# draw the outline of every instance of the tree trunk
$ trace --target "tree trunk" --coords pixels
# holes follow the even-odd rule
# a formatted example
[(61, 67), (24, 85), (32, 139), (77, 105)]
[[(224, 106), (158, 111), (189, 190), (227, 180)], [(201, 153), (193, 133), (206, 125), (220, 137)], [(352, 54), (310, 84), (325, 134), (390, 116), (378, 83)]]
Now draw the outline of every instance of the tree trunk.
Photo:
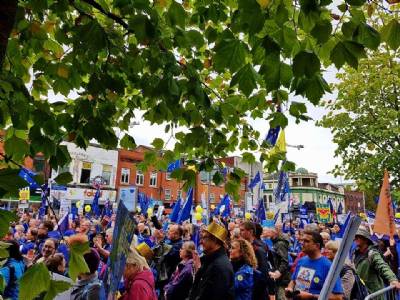
[(17, 6), (18, 0), (0, 0), (0, 70), (2, 69), (7, 47), (9, 37), (11, 32), (14, 25), (17, 10)]

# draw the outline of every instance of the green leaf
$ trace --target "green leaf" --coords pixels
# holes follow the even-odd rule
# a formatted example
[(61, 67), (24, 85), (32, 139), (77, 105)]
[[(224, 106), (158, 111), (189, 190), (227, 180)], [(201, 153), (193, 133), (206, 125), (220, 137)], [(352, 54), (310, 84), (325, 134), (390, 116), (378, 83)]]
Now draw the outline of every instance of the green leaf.
[(260, 31), (263, 27), (264, 21), (265, 21), (265, 17), (260, 8), (256, 0), (239, 0), (238, 3), (240, 14), (240, 24), (242, 29), (247, 31), (251, 34), (254, 34)]
[(55, 299), (56, 296), (61, 293), (68, 290), (72, 285), (69, 283), (65, 281), (62, 281), (50, 280), (50, 284), (47, 292), (44, 298), (44, 300), (50, 300)]
[(73, 178), (71, 173), (69, 172), (65, 172), (60, 174), (53, 180), (60, 185), (64, 185), (69, 183), (73, 181)]
[(251, 164), (256, 162), (256, 158), (255, 157), (252, 153), (247, 152), (243, 152), (245, 153), (242, 153), (242, 159), (243, 161), (248, 163)]
[(29, 300), (34, 299), (40, 294), (48, 289), (50, 285), (50, 277), (49, 272), (46, 266), (42, 263), (32, 265), (29, 269), (28, 267), (27, 271), (23, 275), (19, 281), (20, 286), (19, 293), (19, 299)]
[(321, 64), (318, 58), (313, 52), (305, 51), (301, 51), (294, 57), (293, 64), (293, 72), (295, 76), (299, 77), (304, 75), (308, 77), (309, 77), (313, 76), (316, 72), (320, 71)]
[(185, 11), (181, 4), (177, 3), (176, 1), (172, 1), (172, 3), (169, 8), (168, 12), (168, 16), (171, 24), (173, 26), (178, 26), (184, 29), (185, 27), (186, 12)]
[(285, 128), (288, 124), (288, 120), (284, 114), (280, 112), (275, 112), (270, 115), (270, 126), (271, 128), (275, 128), (279, 126), (283, 128)]
[(92, 50), (97, 52), (101, 49), (106, 47), (107, 45), (106, 34), (104, 30), (96, 20), (90, 20), (89, 22), (78, 29), (78, 33), (76, 36), (86, 46), (88, 50)]
[(155, 138), (152, 143), (152, 145), (155, 149), (156, 150), (161, 150), (164, 146), (164, 141), (160, 138)]
[(233, 37), (229, 39), (224, 39), (216, 45), (215, 50), (216, 53), (214, 59), (215, 69), (218, 71), (223, 71), (226, 67), (233, 73), (237, 71), (240, 67), (244, 65), (247, 51), (243, 43), (239, 40)]
[(320, 20), (311, 31), (311, 35), (314, 36), (319, 44), (322, 44), (328, 41), (330, 37), (330, 35), (332, 31), (332, 26), (330, 21), (326, 20)]
[(247, 64), (238, 71), (233, 77), (230, 83), (231, 87), (239, 83), (239, 87), (248, 98), (252, 92), (257, 86), (257, 77), (258, 75), (254, 69), (251, 64)]
[[(6, 242), (0, 241), (0, 259), (6, 258), (9, 257), (9, 251), (7, 249), (9, 248), (10, 244)], [(7, 232), (9, 227), (10, 226), (7, 226)], [(0, 277), (2, 277), (1, 275)]]
[(12, 158), (18, 161), (23, 159), (29, 152), (29, 145), (27, 141), (19, 138), (17, 136), (13, 135), (13, 136), (5, 141), (4, 146), (6, 154), (12, 156)]
[(354, 40), (368, 48), (373, 49), (377, 49), (380, 43), (380, 36), (379, 32), (367, 24), (363, 23), (359, 25), (354, 33)]
[(299, 116), (306, 113), (307, 111), (306, 105), (303, 103), (293, 101), (290, 106), (289, 113), (290, 111), (290, 114), (296, 117), (300, 117)]
[(293, 76), (292, 68), (288, 65), (282, 62), (277, 61), (273, 59), (266, 59), (264, 63), (263, 68), (259, 71), (264, 74), (264, 80), (268, 91), (272, 91), (280, 88), (281, 85), (288, 87), (290, 86), (290, 83)]
[(358, 68), (358, 58), (367, 57), (363, 46), (355, 42), (351, 41), (344, 41), (346, 42), (339, 41), (333, 49), (332, 49), (330, 57), (331, 60), (335, 65), (338, 69), (346, 63), (347, 63), (354, 68)]
[(15, 213), (6, 210), (0, 209), (0, 238), (4, 237), (9, 230), (10, 226), (10, 222), (16, 221), (17, 219), (17, 217)]
[(224, 178), (220, 172), (215, 172), (212, 179), (214, 183), (214, 184), (218, 186), (219, 185), (223, 182)]
[(388, 46), (394, 50), (398, 50), (397, 49), (400, 45), (400, 24), (398, 20), (394, 19), (392, 19), (387, 25), (383, 26), (382, 31), (381, 29), (381, 34), (383, 41), (385, 41)]
[(19, 189), (28, 186), (28, 183), (19, 176), (20, 169), (12, 169), (8, 168), (6, 169), (0, 169), (0, 190), (4, 193), (1, 195), (3, 195), (8, 192), (9, 193), (13, 195), (18, 195), (18, 193)]
[(134, 138), (128, 134), (125, 134), (123, 138), (121, 139), (120, 144), (124, 149), (134, 149), (136, 148), (136, 144)]
[(203, 36), (199, 31), (195, 30), (191, 30), (186, 33), (186, 35), (188, 40), (190, 44), (194, 46), (199, 49), (200, 48), (204, 45), (204, 40)]
[(84, 259), (83, 255), (88, 252), (90, 251), (89, 243), (87, 241), (86, 243), (80, 244), (74, 244), (70, 246), (70, 251), (69, 272), (70, 277), (74, 282), (80, 273), (88, 273), (89, 271), (87, 264)]
[(288, 161), (286, 159), (282, 165), (282, 170), (287, 172), (291, 171), (295, 171), (296, 166), (294, 162)]
[(150, 21), (148, 17), (142, 14), (140, 14), (132, 17), (129, 21), (129, 27), (134, 33), (138, 41), (146, 44), (147, 43), (154, 38), (155, 34), (155, 29), (153, 25)]
[(6, 283), (3, 276), (0, 276), (0, 293), (3, 293), (6, 286)]

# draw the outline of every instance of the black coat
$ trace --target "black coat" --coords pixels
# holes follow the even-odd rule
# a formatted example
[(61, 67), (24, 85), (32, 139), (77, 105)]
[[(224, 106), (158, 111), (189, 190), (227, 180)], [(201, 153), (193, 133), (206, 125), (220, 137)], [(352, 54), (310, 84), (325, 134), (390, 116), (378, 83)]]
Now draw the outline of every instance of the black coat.
[(164, 260), (166, 267), (168, 278), (171, 278), (172, 275), (181, 260), (180, 255), (180, 248), (181, 250), (183, 244), (183, 240), (181, 239), (177, 239), (179, 240), (171, 241), (170, 245), (172, 246), (171, 250), (164, 256)]
[(191, 300), (234, 300), (234, 274), (232, 266), (223, 247), (220, 248), (220, 249), (210, 255), (206, 255), (201, 258), (201, 266), (196, 274), (192, 289), (189, 298)]

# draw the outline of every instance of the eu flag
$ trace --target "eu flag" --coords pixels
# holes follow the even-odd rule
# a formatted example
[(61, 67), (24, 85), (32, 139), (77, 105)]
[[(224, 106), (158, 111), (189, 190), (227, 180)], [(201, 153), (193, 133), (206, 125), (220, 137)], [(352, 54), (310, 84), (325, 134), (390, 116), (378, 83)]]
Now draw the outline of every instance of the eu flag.
[(173, 162), (168, 165), (167, 172), (173, 172), (175, 170), (180, 168), (181, 166), (181, 160), (179, 159)]
[(260, 182), (261, 182), (261, 176), (259, 171), (258, 171), (255, 176), (250, 182), (248, 186), (251, 190), (252, 189)]
[(271, 146), (275, 146), (276, 143), (279, 135), (280, 130), (280, 126), (278, 126), (274, 128), (270, 128), (265, 139)]
[(21, 167), (19, 174), (19, 176), (23, 179), (28, 183), (31, 190), (35, 190), (41, 187), (40, 186), (40, 185), (36, 182), (34, 178), (37, 174), (27, 168)]
[(99, 200), (100, 196), (100, 189), (97, 189), (92, 203), (92, 208), (93, 212), (96, 217), (100, 216)]
[(266, 214), (265, 209), (264, 202), (262, 198), (260, 198), (259, 201), (255, 214), (257, 216), (258, 220), (260, 223), (265, 220), (266, 220)]
[(170, 221), (174, 223), (176, 223), (178, 219), (179, 213), (181, 209), (181, 200), (182, 199), (178, 198), (174, 205), (172, 212), (170, 216)]
[(178, 216), (178, 218), (177, 223), (182, 224), (182, 222), (189, 219), (190, 218), (193, 201), (193, 190), (191, 187), (188, 192), (187, 198)]

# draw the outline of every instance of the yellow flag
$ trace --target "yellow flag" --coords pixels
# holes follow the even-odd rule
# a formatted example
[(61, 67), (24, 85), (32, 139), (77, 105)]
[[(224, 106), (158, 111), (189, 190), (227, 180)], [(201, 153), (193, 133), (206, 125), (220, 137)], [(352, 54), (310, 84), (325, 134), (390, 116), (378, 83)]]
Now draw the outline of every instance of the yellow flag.
[(394, 212), (391, 200), (389, 181), (389, 175), (387, 170), (385, 170), (383, 181), (379, 198), (373, 230), (376, 233), (385, 234), (393, 238), (396, 229), (394, 219)]
[(284, 130), (282, 129), (280, 132), (278, 139), (275, 146), (270, 150), (269, 155), (270, 156), (274, 155), (278, 153), (286, 153), (286, 142)]

